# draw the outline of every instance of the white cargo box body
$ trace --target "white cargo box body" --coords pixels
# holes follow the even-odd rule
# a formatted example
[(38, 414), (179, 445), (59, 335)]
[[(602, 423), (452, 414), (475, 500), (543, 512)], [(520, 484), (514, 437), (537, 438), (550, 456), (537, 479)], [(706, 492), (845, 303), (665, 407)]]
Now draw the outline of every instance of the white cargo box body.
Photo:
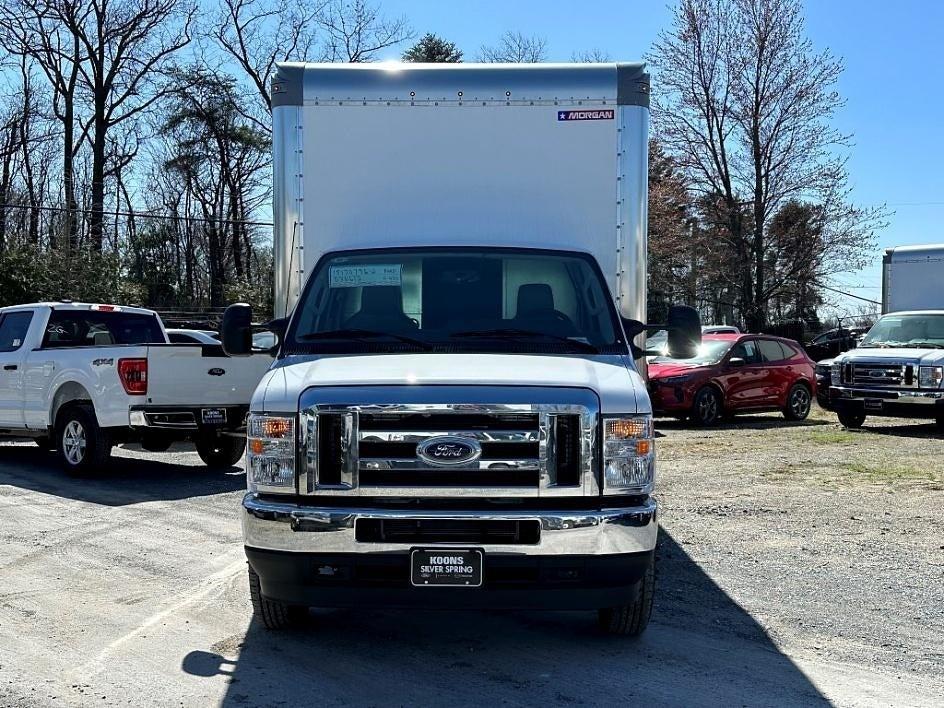
[(282, 64), (273, 80), (276, 316), (288, 315), (314, 265), (328, 251), (416, 246), (485, 245), (582, 251), (596, 257), (624, 314), (645, 322), (647, 153), (649, 80), (642, 64), (548, 65), (358, 65)]
[(944, 310), (944, 244), (927, 245), (902, 246), (886, 249), (883, 261), (883, 286), (882, 309), (883, 313), (922, 310)]

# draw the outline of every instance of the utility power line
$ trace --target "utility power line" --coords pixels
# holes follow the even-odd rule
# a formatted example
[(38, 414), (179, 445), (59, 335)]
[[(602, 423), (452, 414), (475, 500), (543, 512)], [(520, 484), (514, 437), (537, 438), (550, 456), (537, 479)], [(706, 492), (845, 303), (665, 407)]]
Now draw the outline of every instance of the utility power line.
[[(214, 219), (202, 217), (194, 217), (165, 214), (157, 214), (146, 212), (133, 212), (117, 211), (101, 211), (102, 217), (122, 217), (159, 219), (186, 222), (213, 223), (239, 224), (251, 226), (273, 227), (273, 222), (226, 219)], [(93, 209), (81, 208), (70, 209), (66, 207), (38, 206), (19, 204), (0, 204), (0, 209), (14, 208), (57, 213), (75, 213), (88, 214), (95, 213)]]

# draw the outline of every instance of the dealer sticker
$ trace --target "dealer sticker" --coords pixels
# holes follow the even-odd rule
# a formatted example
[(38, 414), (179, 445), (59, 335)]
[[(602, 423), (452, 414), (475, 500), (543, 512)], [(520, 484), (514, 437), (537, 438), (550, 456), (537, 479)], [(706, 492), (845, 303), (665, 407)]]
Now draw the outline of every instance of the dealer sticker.
[(372, 264), (370, 265), (346, 265), (330, 266), (329, 271), (329, 288), (335, 288), (390, 286), (400, 286), (402, 264)]
[(557, 117), (558, 121), (573, 121), (596, 120), (613, 120), (615, 116), (615, 109), (604, 109), (602, 110), (561, 110), (557, 112)]

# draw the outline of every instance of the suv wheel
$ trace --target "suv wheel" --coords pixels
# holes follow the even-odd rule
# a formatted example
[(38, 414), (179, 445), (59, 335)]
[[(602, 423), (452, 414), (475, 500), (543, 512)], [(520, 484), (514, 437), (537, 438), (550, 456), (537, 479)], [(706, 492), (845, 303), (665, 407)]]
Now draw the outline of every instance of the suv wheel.
[(809, 388), (804, 383), (797, 383), (792, 386), (788, 392), (786, 405), (783, 411), (785, 418), (792, 421), (801, 421), (807, 418), (811, 408), (812, 396)]
[(638, 636), (646, 629), (652, 613), (655, 583), (655, 555), (651, 561), (642, 580), (638, 584), (637, 598), (630, 604), (613, 608), (606, 608), (598, 610), (598, 617), (599, 625), (604, 632), (611, 635)]
[(196, 449), (201, 459), (208, 467), (216, 469), (227, 469), (233, 467), (243, 456), (246, 446), (246, 439), (223, 435), (216, 437), (203, 437), (196, 440)]
[(250, 593), (254, 616), (261, 620), (266, 628), (272, 630), (284, 630), (300, 624), (307, 615), (307, 608), (288, 604), (267, 598), (262, 595), (260, 578), (250, 565), (248, 568)]
[(69, 474), (81, 476), (101, 472), (109, 462), (113, 443), (108, 433), (99, 426), (92, 407), (86, 404), (72, 405), (60, 412), (57, 418), (56, 433), (57, 447), (61, 454), (63, 466)]
[(840, 423), (845, 427), (851, 429), (857, 429), (863, 426), (866, 419), (866, 415), (865, 412), (841, 410), (836, 413)]
[(691, 420), (695, 423), (701, 426), (712, 426), (718, 423), (721, 419), (724, 413), (723, 402), (720, 395), (715, 388), (706, 386), (698, 391), (695, 396), (691, 416)]

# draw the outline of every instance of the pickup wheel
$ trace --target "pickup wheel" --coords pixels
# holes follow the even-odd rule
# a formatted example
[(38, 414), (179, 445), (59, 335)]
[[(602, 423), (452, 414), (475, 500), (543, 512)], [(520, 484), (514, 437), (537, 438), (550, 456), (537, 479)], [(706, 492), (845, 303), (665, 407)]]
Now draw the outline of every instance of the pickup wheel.
[(262, 595), (260, 578), (250, 565), (248, 568), (250, 593), (254, 616), (261, 620), (266, 628), (272, 630), (284, 630), (301, 624), (307, 615), (308, 608), (300, 606), (290, 605), (282, 602), (269, 599)]
[(198, 438), (195, 443), (199, 456), (208, 467), (216, 469), (227, 469), (233, 467), (243, 456), (246, 446), (246, 439), (228, 436), (208, 437)]
[(787, 395), (786, 404), (783, 410), (783, 414), (786, 419), (792, 421), (801, 421), (807, 418), (811, 410), (812, 397), (810, 389), (804, 383), (795, 383), (789, 390)]
[(866, 414), (862, 412), (854, 411), (839, 410), (837, 414), (839, 421), (845, 428), (854, 429), (861, 428), (866, 419)]
[(691, 413), (690, 418), (694, 423), (700, 426), (707, 427), (715, 425), (720, 421), (724, 413), (724, 406), (721, 396), (716, 389), (710, 386), (705, 386), (698, 391), (695, 396)]
[(631, 604), (612, 608), (605, 608), (598, 611), (599, 626), (606, 634), (637, 637), (644, 632), (650, 620), (653, 604), (655, 584), (655, 558), (653, 557), (642, 580), (638, 584), (637, 597)]
[(77, 476), (84, 476), (101, 472), (106, 468), (109, 462), (113, 444), (110, 435), (98, 425), (92, 405), (80, 404), (67, 407), (57, 416), (56, 435), (57, 447), (62, 457), (62, 463), (67, 473)]

